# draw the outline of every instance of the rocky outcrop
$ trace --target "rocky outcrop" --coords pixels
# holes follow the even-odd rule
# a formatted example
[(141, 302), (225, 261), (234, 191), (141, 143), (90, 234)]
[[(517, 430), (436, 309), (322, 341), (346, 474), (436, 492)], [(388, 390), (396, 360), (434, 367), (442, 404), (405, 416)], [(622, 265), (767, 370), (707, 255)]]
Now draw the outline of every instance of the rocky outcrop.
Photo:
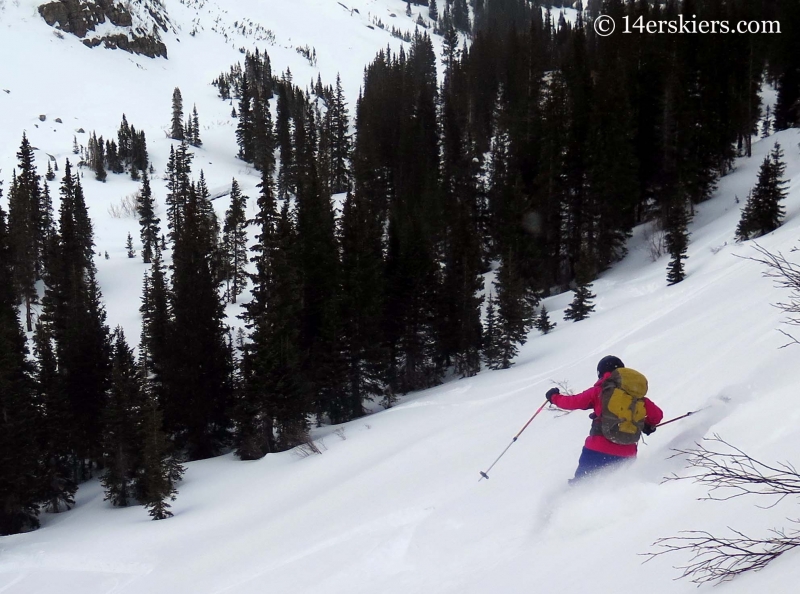
[(95, 47), (101, 44), (106, 48), (113, 49), (121, 49), (133, 53), (144, 55), (151, 57), (167, 57), (167, 53), (166, 46), (159, 40), (149, 37), (139, 37), (133, 36), (132, 38), (120, 33), (121, 34), (107, 35), (101, 38), (86, 39), (82, 42), (89, 47)]
[[(86, 46), (95, 47), (102, 44), (108, 48), (119, 49), (152, 57), (167, 57), (167, 48), (155, 32), (151, 34), (145, 34), (140, 30), (134, 31), (132, 14), (122, 5), (112, 0), (59, 0), (42, 5), (37, 9), (48, 25), (73, 34), (82, 39)], [(97, 25), (105, 23), (107, 20), (117, 27), (129, 29), (128, 33), (117, 33), (87, 38), (88, 33), (95, 31)]]

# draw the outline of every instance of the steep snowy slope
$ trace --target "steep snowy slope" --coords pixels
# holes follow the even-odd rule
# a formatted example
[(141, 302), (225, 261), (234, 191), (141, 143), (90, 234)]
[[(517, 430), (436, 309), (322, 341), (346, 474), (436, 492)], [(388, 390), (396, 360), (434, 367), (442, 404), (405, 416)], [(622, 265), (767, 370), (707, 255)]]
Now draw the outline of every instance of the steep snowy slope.
[[(759, 242), (767, 248), (787, 252), (797, 243), (800, 220), (800, 133), (793, 129), (756, 144), (754, 158), (739, 162), (737, 171), (722, 180), (715, 198), (700, 207), (693, 227), (687, 280), (675, 287), (664, 287), (664, 259), (652, 264), (639, 229), (626, 261), (596, 282), (598, 312), (580, 324), (561, 323), (551, 335), (532, 337), (512, 370), (487, 373), (410, 396), (395, 408), (316, 434), (323, 455), (306, 457), (290, 451), (247, 464), (229, 456), (189, 464), (172, 520), (152, 523), (141, 508), (110, 509), (97, 482), (80, 487), (77, 507), (68, 513), (44, 516), (42, 530), (0, 540), (0, 586), (3, 592), (30, 593), (58, 590), (70, 594), (103, 592), (282, 593), (357, 593), (614, 592), (642, 589), (655, 594), (697, 592), (694, 584), (677, 580), (672, 564), (684, 564), (689, 557), (660, 558), (643, 566), (640, 554), (652, 550), (653, 540), (685, 530), (708, 530), (724, 536), (728, 526), (762, 537), (771, 528), (790, 527), (798, 503), (790, 498), (769, 509), (756, 506), (773, 500), (696, 501), (706, 490), (690, 482), (662, 483), (664, 475), (685, 473), (683, 458), (670, 458), (672, 451), (716, 433), (765, 462), (800, 460), (796, 387), (800, 377), (797, 348), (779, 349), (786, 339), (777, 332), (782, 314), (769, 304), (785, 297), (762, 274), (761, 265), (735, 257), (755, 255), (751, 245), (731, 241), (740, 206), (734, 200), (752, 186), (759, 163), (776, 138), (787, 148), (791, 180), (785, 225)], [(610, 352), (647, 373), (653, 397), (671, 417), (708, 405), (706, 410), (649, 436), (634, 467), (570, 489), (564, 483), (571, 475), (589, 422), (584, 413), (563, 414), (548, 410), (536, 420), (493, 471), (489, 481), (478, 482), (478, 471), (486, 468), (543, 399), (542, 394), (555, 381), (566, 381), (576, 390), (591, 384), (596, 359)], [(715, 589), (721, 593), (793, 592), (800, 572), (792, 551), (759, 574), (749, 574)], [(557, 318), (569, 299), (565, 294), (547, 301)]]
[[(143, 508), (111, 509), (97, 481), (80, 486), (74, 511), (43, 515), (40, 531), (0, 539), (0, 593), (173, 593), (388, 594), (566, 593), (640, 591), (656, 594), (697, 592), (693, 583), (674, 580), (687, 555), (641, 563), (654, 540), (686, 530), (706, 530), (725, 536), (728, 525), (755, 537), (768, 535), (768, 528), (792, 528), (798, 501), (790, 498), (769, 509), (757, 508), (774, 500), (696, 501), (707, 492), (691, 482), (662, 482), (662, 476), (686, 472), (683, 458), (670, 458), (673, 450), (715, 433), (764, 461), (800, 463), (800, 410), (797, 405), (800, 347), (782, 348), (781, 313), (770, 304), (785, 299), (755, 262), (737, 257), (756, 255), (751, 244), (732, 242), (740, 208), (765, 155), (779, 139), (787, 155), (789, 183), (785, 225), (758, 243), (788, 255), (800, 237), (800, 131), (790, 130), (754, 144), (754, 158), (740, 161), (694, 218), (685, 282), (665, 287), (666, 257), (651, 263), (643, 228), (635, 231), (626, 260), (595, 282), (597, 313), (577, 325), (559, 320), (569, 294), (545, 301), (559, 325), (551, 335), (531, 337), (511, 370), (488, 372), (405, 397), (399, 406), (341, 426), (321, 428), (315, 436), (323, 452), (319, 457), (288, 452), (245, 463), (228, 456), (190, 463), (170, 520), (152, 523)], [(120, 51), (90, 50), (68, 34), (59, 39), (37, 14), (32, 0), (0, 1), (0, 91), (0, 138), (0, 179), (9, 180), (23, 128), (29, 133), (41, 169), (49, 153), (63, 166), (79, 129), (114, 135), (122, 115), (146, 133), (156, 170), (162, 173), (171, 142), (166, 139), (172, 89), (180, 86), (186, 105), (198, 104), (204, 144), (195, 157), (195, 174), (203, 167), (211, 188), (222, 188), (234, 175), (251, 195), (258, 176), (235, 157), (234, 121), (209, 81), (241, 56), (237, 47), (266, 46), (277, 72), (289, 65), (297, 81), (311, 80), (320, 69), (325, 83), (341, 72), (352, 107), (364, 66), (379, 48), (400, 42), (370, 25), (372, 15), (407, 23), (403, 1), (342, 1), (360, 10), (352, 13), (332, 0), (166, 4), (177, 33), (164, 33), (169, 60), (137, 57)], [(477, 479), (541, 403), (552, 382), (567, 382), (574, 391), (592, 384), (597, 359), (612, 352), (649, 377), (652, 397), (670, 418), (709, 405), (703, 412), (662, 429), (647, 439), (633, 468), (567, 489), (589, 422), (584, 412), (565, 414), (545, 409), (483, 482)], [(138, 306), (143, 263), (124, 256), (124, 235), (139, 232), (136, 220), (112, 218), (107, 210), (138, 186), (112, 174), (105, 185), (86, 174), (85, 185), (99, 250), (111, 254), (97, 263), (111, 324), (123, 323), (130, 337), (138, 336)], [(715, 588), (720, 594), (792, 593), (800, 577), (795, 551), (761, 571)], [(231, 32), (245, 18), (275, 32), (274, 44)], [(293, 49), (307, 44), (317, 49), (318, 67), (314, 68)]]

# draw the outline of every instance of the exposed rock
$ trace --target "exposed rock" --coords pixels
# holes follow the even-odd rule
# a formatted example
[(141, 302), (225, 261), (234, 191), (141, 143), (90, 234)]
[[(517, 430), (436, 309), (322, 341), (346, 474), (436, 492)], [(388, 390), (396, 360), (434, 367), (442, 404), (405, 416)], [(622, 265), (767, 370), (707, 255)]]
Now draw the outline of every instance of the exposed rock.
[(55, 118), (55, 122), (59, 123), (63, 123), (61, 118)]
[(164, 43), (158, 40), (148, 37), (134, 37), (130, 40), (126, 35), (121, 34), (108, 35), (101, 38), (86, 39), (82, 42), (88, 47), (96, 47), (102, 43), (105, 48), (114, 49), (121, 49), (133, 53), (145, 55), (152, 58), (159, 57), (167, 58), (167, 49)]
[[(113, 0), (57, 0), (38, 7), (39, 13), (49, 25), (73, 34), (84, 40), (83, 43), (89, 47), (95, 47), (101, 44), (108, 48), (123, 50), (152, 57), (167, 57), (167, 46), (159, 39), (157, 34), (138, 34), (132, 30), (128, 35), (122, 33), (113, 34), (86, 39), (88, 33), (94, 31), (97, 25), (105, 23), (106, 19), (115, 26), (130, 29), (134, 28), (131, 14), (122, 4), (118, 4)], [(162, 29), (167, 30), (162, 16), (155, 13), (148, 7), (149, 14), (158, 22)], [(137, 32), (142, 33), (141, 29), (137, 28)]]
[(39, 117), (39, 121), (43, 121), (42, 122), (46, 121), (46, 115), (42, 114), (41, 114), (37, 117)]
[(76, 133), (80, 133), (81, 134), (85, 133), (85, 130), (82, 128), (78, 128), (76, 131)]

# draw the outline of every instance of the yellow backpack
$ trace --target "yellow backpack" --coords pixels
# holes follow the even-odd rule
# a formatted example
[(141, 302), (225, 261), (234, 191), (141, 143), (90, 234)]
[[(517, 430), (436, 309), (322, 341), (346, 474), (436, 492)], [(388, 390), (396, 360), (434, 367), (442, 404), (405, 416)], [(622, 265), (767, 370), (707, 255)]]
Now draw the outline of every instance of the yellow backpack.
[(595, 420), (592, 433), (601, 434), (614, 443), (622, 445), (629, 445), (637, 443), (641, 435), (646, 415), (645, 399), (648, 389), (647, 379), (639, 372), (629, 368), (618, 368), (603, 382), (601, 395), (602, 411), (600, 418)]

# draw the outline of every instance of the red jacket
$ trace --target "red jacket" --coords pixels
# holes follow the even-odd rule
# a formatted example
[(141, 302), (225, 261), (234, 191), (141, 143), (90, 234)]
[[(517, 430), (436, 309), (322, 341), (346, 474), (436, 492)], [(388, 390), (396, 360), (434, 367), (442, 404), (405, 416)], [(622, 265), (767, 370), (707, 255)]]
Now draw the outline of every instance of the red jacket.
[[(602, 412), (601, 394), (603, 381), (611, 374), (606, 373), (590, 388), (578, 394), (572, 396), (559, 394), (553, 395), (550, 402), (560, 408), (567, 410), (584, 410), (593, 409), (598, 419)], [(587, 449), (614, 456), (625, 457), (635, 457), (637, 453), (637, 444), (627, 445), (614, 444), (602, 435), (589, 435), (584, 444)], [(663, 418), (663, 411), (650, 400), (644, 397), (646, 414), (645, 423), (656, 426)]]

